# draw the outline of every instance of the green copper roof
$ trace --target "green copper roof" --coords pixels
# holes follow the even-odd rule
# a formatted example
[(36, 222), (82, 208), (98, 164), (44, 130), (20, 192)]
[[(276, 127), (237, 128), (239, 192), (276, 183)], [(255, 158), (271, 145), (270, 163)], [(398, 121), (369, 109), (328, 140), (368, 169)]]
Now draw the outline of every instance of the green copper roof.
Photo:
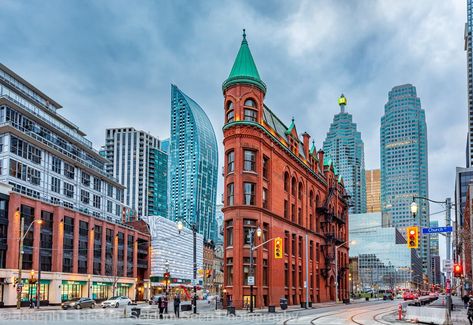
[(243, 39), (238, 53), (231, 71), (229, 77), (224, 82), (222, 87), (223, 91), (232, 85), (240, 83), (251, 84), (256, 86), (266, 93), (266, 86), (260, 77), (256, 66), (249, 48), (248, 43), (246, 39), (246, 34), (244, 29), (243, 31)]
[(312, 146), (309, 152), (311, 154), (315, 154), (316, 152), (315, 142), (313, 140), (312, 145)]
[(286, 135), (289, 135), (292, 131), (295, 126), (294, 120), (294, 116), (291, 121), (291, 123), (287, 130), (285, 132)]

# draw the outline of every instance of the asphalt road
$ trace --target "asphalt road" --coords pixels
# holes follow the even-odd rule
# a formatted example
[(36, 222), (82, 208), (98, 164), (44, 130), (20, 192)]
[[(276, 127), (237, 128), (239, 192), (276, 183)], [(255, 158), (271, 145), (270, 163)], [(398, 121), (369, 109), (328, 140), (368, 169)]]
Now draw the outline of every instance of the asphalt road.
[(191, 323), (220, 324), (277, 324), (281, 325), (318, 324), (330, 325), (343, 324), (362, 325), (397, 324), (393, 314), (397, 309), (399, 301), (374, 301), (345, 305), (341, 304), (304, 310), (296, 310), (289, 312), (279, 312), (274, 314), (262, 313), (256, 313), (250, 314), (245, 311), (237, 311), (237, 316), (227, 316), (225, 310), (215, 311), (215, 305), (209, 305), (202, 301), (198, 306), (199, 315), (193, 315), (189, 312), (181, 312), (182, 319), (174, 319), (171, 306), (169, 314), (160, 319), (156, 306), (141, 305), (144, 318), (136, 319), (124, 318), (125, 309), (121, 308), (74, 310), (65, 311), (53, 308), (36, 310), (24, 309), (20, 311), (13, 309), (6, 309), (0, 310), (0, 324), (14, 325), (19, 324), (37, 325), (48, 324), (59, 324), (63, 325), (74, 324), (101, 324), (105, 325), (112, 324), (130, 324), (134, 325), (157, 324), (187, 324)]

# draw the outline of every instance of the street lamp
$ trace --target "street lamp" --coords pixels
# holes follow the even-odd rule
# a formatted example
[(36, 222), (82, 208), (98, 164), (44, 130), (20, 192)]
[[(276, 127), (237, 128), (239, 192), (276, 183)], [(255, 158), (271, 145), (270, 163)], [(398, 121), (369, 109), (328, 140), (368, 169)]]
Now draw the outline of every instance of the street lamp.
[[(451, 198), (446, 198), (445, 201), (437, 201), (424, 197), (414, 196), (411, 205), (411, 211), (414, 217), (417, 212), (417, 205), (415, 202), (416, 199), (429, 201), (430, 202), (440, 204), (445, 204), (446, 220), (446, 225), (448, 228), (451, 224), (451, 215), (450, 217), (452, 203), (451, 202)], [(451, 271), (446, 273), (446, 286), (447, 302), (446, 306), (447, 310), (447, 323), (450, 324), (451, 322), (451, 305), (452, 307), (451, 298)], [(447, 231), (446, 236), (446, 250), (447, 260), (451, 260), (451, 233)], [(419, 226), (421, 226), (420, 219), (419, 221)], [(430, 264), (430, 261), (427, 262)]]
[(353, 245), (356, 244), (356, 241), (354, 240), (350, 241), (344, 241), (343, 243), (336, 246), (335, 247), (335, 275), (336, 293), (336, 300), (337, 304), (339, 300), (338, 289), (339, 285), (338, 274), (338, 248), (342, 247), (344, 245), (348, 242)]
[(414, 219), (415, 219), (418, 211), (418, 206), (414, 199), (413, 200), (410, 206), (410, 209)]
[(254, 236), (256, 232), (257, 237), (260, 238), (262, 234), (262, 229), (258, 226), (256, 230), (253, 228), (250, 229), (248, 234), (250, 242), (250, 270), (249, 279), (251, 276), (250, 287), (250, 312), (253, 312), (253, 307), (254, 301), (253, 296), (254, 276), (254, 268), (253, 264), (254, 264), (253, 260), (254, 242)]
[[(31, 227), (35, 222), (41, 225), (42, 224), (42, 220), (40, 219), (36, 219), (31, 222), (27, 228), (26, 232), (24, 232), (24, 218), (22, 218), (19, 209), (17, 209), (15, 213), (15, 218), (20, 218), (20, 225), (19, 248), (18, 269), (19, 269), (18, 274), (18, 287), (22, 288), (22, 273), (23, 251), (23, 245), (24, 239), (31, 228)], [(20, 309), (21, 305), (21, 289), (19, 290), (17, 290), (17, 309)]]
[(169, 263), (167, 259), (165, 263), (164, 262), (165, 268), (165, 275), (166, 273), (165, 280), (165, 294), (167, 297), (168, 293), (168, 288), (169, 272)]
[[(196, 247), (197, 225), (194, 223), (189, 223), (186, 219), (182, 219), (189, 227), (190, 225), (193, 235), (193, 289), (194, 293), (192, 301), (193, 309), (193, 313), (196, 314), (197, 312), (197, 266)], [(179, 234), (180, 234), (183, 229), (184, 225), (182, 221), (181, 220), (177, 222), (177, 227)]]

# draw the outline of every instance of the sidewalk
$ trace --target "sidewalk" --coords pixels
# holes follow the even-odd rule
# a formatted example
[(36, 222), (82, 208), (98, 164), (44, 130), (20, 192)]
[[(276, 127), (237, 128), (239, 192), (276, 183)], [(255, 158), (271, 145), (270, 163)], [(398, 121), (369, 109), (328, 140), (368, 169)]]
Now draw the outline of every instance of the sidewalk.
[(452, 312), (451, 316), (452, 324), (459, 325), (469, 325), (469, 322), (467, 318), (467, 309), (464, 308), (464, 306), (463, 302), (460, 297), (454, 296), (452, 296), (452, 302), (454, 306), (454, 310)]

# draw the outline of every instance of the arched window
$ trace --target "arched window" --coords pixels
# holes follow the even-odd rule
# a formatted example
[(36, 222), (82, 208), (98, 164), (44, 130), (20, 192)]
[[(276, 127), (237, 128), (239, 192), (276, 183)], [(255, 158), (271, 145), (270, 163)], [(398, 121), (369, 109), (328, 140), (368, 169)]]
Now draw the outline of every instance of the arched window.
[(254, 100), (252, 99), (247, 99), (244, 104), (244, 106), (249, 107), (251, 107), (256, 108), (256, 104)]
[(289, 190), (289, 173), (287, 172), (285, 172), (284, 177), (284, 189), (287, 193)]
[(309, 203), (310, 207), (313, 207), (313, 199), (314, 199), (313, 195), (313, 191), (311, 189), (309, 196)]
[(291, 192), (293, 196), (296, 196), (297, 186), (296, 188), (297, 184), (296, 179), (297, 178), (293, 177), (291, 183)]
[(302, 182), (299, 183), (298, 196), (299, 200), (302, 200), (303, 194), (303, 186)]
[(227, 104), (226, 111), (226, 122), (229, 123), (234, 121), (234, 109), (233, 102), (229, 101)]
[(244, 120), (247, 121), (251, 121), (256, 122), (257, 120), (257, 112), (256, 108), (257, 108), (255, 101), (251, 99), (247, 99), (244, 104)]

